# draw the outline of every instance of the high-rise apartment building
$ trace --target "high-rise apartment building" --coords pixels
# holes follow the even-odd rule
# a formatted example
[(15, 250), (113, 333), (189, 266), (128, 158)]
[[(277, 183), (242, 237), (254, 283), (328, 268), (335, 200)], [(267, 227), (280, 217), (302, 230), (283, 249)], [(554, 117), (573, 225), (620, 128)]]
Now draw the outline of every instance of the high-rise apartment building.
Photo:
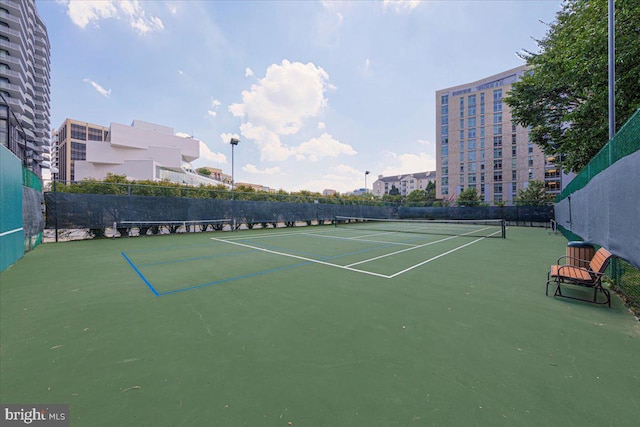
[(58, 130), (53, 132), (54, 158), (52, 162), (59, 170), (57, 178), (60, 181), (76, 181), (76, 170), (75, 172), (76, 161), (82, 161), (86, 160), (87, 150), (87, 144), (94, 142), (103, 142), (107, 140), (109, 128), (98, 125), (71, 119), (66, 119), (59, 128)]
[(47, 31), (44, 23), (38, 15), (34, 0), (0, 0), (0, 143), (6, 146), (22, 160), (23, 165), (40, 176), (44, 159), (43, 152), (49, 147), (50, 111), (50, 46)]
[(553, 158), (547, 159), (538, 146), (529, 141), (528, 129), (513, 123), (510, 108), (503, 101), (512, 86), (527, 70), (525, 65), (474, 82), (436, 91), (436, 157), (437, 169), (436, 198), (454, 201), (463, 189), (475, 188), (486, 203), (510, 203), (531, 180), (545, 181), (549, 192), (559, 192), (561, 175), (553, 167)]

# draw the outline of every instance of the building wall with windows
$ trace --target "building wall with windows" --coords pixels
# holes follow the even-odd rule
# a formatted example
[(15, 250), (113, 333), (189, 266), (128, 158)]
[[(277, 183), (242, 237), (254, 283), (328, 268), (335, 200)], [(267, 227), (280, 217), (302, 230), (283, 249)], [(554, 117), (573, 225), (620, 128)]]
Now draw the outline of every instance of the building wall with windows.
[(397, 188), (402, 196), (406, 196), (415, 190), (426, 190), (428, 183), (436, 180), (436, 171), (427, 171), (425, 172), (388, 176), (379, 175), (377, 180), (373, 184), (373, 194), (380, 197), (389, 193), (394, 186)]
[(43, 152), (48, 152), (50, 121), (50, 46), (46, 26), (38, 15), (34, 0), (1, 0), (0, 5), (0, 143), (5, 146), (21, 159), (23, 165), (41, 177), (42, 166), (47, 166)]
[(533, 180), (545, 181), (552, 192), (559, 191), (561, 176), (555, 172), (552, 159), (546, 159), (539, 147), (529, 141), (529, 130), (513, 122), (510, 109), (503, 100), (512, 86), (527, 70), (525, 65), (473, 82), (436, 91), (436, 158), (437, 167), (436, 198), (454, 201), (463, 189), (475, 188), (486, 203), (510, 202)]
[(58, 129), (59, 130), (53, 132), (54, 154), (52, 161), (52, 166), (56, 166), (59, 172), (57, 178), (60, 181), (76, 181), (76, 162), (86, 160), (87, 146), (97, 143), (106, 141), (108, 137), (109, 128), (107, 127), (71, 119), (66, 119)]

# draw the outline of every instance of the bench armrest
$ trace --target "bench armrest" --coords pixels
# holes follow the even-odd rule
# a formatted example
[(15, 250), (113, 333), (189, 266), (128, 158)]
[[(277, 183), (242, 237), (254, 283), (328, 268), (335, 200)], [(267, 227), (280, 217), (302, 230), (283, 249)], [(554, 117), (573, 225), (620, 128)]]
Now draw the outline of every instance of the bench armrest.
[[(566, 260), (578, 261), (583, 262), (587, 264), (589, 264), (591, 260), (587, 260), (574, 257), (570, 256), (566, 255), (568, 256), (563, 256), (558, 259), (556, 265), (567, 265), (566, 262)], [(565, 263), (561, 263), (561, 260), (565, 260)]]

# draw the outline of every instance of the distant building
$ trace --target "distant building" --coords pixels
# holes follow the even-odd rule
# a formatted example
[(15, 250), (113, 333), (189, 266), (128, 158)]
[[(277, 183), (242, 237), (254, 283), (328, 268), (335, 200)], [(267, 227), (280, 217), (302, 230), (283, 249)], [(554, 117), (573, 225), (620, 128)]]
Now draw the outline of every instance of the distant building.
[(333, 196), (337, 194), (337, 191), (332, 189), (326, 189), (322, 191), (323, 196)]
[(562, 186), (562, 175), (555, 166), (554, 159), (545, 157), (540, 148), (529, 140), (529, 131), (512, 120), (510, 108), (502, 101), (511, 88), (528, 70), (525, 65), (473, 82), (436, 91), (436, 159), (437, 167), (436, 198), (454, 200), (464, 189), (475, 188), (486, 203), (512, 202), (520, 190), (524, 190), (532, 180), (544, 181), (550, 194), (559, 192)]
[(406, 196), (415, 190), (426, 190), (428, 183), (436, 181), (436, 172), (432, 171), (425, 171), (427, 172), (422, 172), (407, 174), (388, 176), (379, 175), (377, 180), (373, 184), (373, 195), (380, 197), (389, 193), (392, 189), (394, 187), (398, 189), (400, 195)]
[(210, 184), (214, 185), (224, 183), (195, 173), (190, 163), (199, 158), (199, 140), (176, 136), (172, 128), (135, 119), (130, 126), (112, 122), (109, 128), (69, 119), (68, 118), (54, 135), (57, 146), (57, 158), (60, 180), (76, 181), (90, 179), (103, 180), (109, 173), (126, 176), (130, 180), (168, 181), (188, 185)]
[(231, 175), (226, 174), (222, 172), (222, 170), (218, 168), (206, 167), (200, 167), (202, 168), (197, 168), (197, 170), (204, 169), (210, 172), (209, 178), (210, 176), (210, 178), (221, 182), (230, 184), (232, 179)]
[(50, 124), (50, 46), (46, 26), (38, 14), (34, 0), (1, 0), (0, 5), (0, 143), (8, 148), (21, 160), (23, 165), (41, 177), (43, 167), (49, 168), (48, 159), (42, 155), (48, 151)]
[(66, 119), (58, 129), (57, 131), (52, 132), (53, 152), (52, 166), (56, 166), (59, 172), (57, 178), (60, 181), (75, 181), (76, 177), (75, 170), (76, 162), (86, 160), (87, 145), (96, 142), (103, 142), (107, 140), (109, 128), (95, 124), (70, 119)]

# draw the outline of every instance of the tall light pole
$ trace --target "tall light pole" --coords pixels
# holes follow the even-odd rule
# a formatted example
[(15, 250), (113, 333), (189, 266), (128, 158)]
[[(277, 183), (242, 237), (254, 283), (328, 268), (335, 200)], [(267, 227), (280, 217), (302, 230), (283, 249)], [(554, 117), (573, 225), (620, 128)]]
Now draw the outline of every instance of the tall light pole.
[(232, 170), (231, 193), (231, 201), (232, 223), (232, 231), (235, 231), (236, 227), (236, 222), (234, 210), (234, 189), (235, 185), (234, 166), (234, 148), (239, 144), (239, 139), (233, 137), (229, 140), (232, 147)]
[(365, 195), (367, 192), (367, 175), (370, 174), (370, 171), (366, 170), (368, 171), (365, 171), (365, 187), (364, 185), (365, 191)]
[(53, 180), (54, 203), (55, 227), (55, 242), (58, 243), (58, 218), (59, 214), (57, 202), (57, 180), (59, 171), (57, 167), (51, 167), (50, 170)]
[(230, 139), (230, 143), (232, 147), (232, 171), (231, 192), (231, 199), (234, 200), (234, 188), (235, 184), (234, 171), (234, 147), (238, 145), (239, 141), (237, 138), (232, 138)]

